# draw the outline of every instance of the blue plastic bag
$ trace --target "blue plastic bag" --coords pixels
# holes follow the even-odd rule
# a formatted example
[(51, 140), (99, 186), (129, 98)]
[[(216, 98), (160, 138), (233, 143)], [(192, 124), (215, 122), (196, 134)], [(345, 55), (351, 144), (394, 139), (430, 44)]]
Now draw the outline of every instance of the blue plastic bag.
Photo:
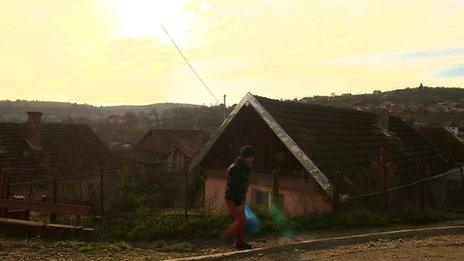
[(245, 204), (244, 207), (245, 216), (246, 218), (246, 222), (245, 233), (249, 235), (252, 234), (256, 234), (260, 233), (260, 223), (258, 218), (255, 214), (251, 208), (248, 204)]

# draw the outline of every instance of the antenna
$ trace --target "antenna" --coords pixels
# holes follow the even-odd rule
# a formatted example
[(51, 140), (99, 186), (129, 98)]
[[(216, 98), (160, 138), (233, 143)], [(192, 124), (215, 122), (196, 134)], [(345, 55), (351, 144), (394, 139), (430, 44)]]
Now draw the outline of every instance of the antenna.
[(215, 99), (217, 104), (219, 104), (219, 101), (206, 84), (197, 72), (193, 67), (176, 43), (162, 23), (160, 23), (160, 25), (163, 30), (167, 35), (173, 44), (174, 46), (185, 61), (192, 71), (197, 77), (201, 82), (206, 89), (207, 89), (211, 96)]

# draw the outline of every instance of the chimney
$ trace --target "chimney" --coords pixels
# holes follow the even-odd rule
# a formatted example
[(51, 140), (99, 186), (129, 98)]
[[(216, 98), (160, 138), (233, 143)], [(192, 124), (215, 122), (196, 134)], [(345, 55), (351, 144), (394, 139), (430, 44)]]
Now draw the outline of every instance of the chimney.
[(42, 113), (40, 112), (27, 112), (28, 116), (27, 127), (26, 138), (31, 142), (36, 145), (41, 145), (42, 127), (41, 121)]
[(379, 110), (377, 113), (377, 126), (379, 127), (388, 133), (389, 129), (389, 115), (388, 111), (384, 110)]

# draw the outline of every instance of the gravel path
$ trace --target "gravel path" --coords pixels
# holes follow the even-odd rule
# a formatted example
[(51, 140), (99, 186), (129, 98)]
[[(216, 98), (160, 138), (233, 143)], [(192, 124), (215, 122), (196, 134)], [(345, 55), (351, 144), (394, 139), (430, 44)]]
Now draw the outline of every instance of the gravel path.
[(428, 238), (416, 239), (382, 240), (374, 241), (366, 243), (347, 246), (343, 246), (329, 249), (313, 251), (303, 251), (296, 249), (289, 252), (285, 252), (276, 254), (270, 254), (244, 259), (247, 260), (340, 260), (433, 260), (464, 260), (464, 235), (449, 235), (447, 236), (436, 236)]
[[(36, 240), (30, 241), (0, 238), (0, 260), (131, 260), (160, 260), (183, 257), (208, 255), (233, 251), (230, 245), (215, 239), (195, 241), (191, 244), (184, 245), (173, 242), (164, 242), (164, 248), (159, 246), (160, 242), (140, 243), (132, 245), (124, 243), (76, 242)], [(437, 259), (464, 260), (464, 235), (460, 236), (436, 236), (424, 239), (381, 240), (368, 243), (358, 244), (322, 250), (304, 251), (296, 249), (276, 254), (261, 254), (246, 260), (331, 260), (339, 259), (344, 260), (375, 260), (410, 259)], [(388, 229), (362, 229), (327, 232), (297, 233), (292, 240), (281, 238), (271, 235), (257, 237), (249, 239), (257, 248), (282, 243), (357, 234), (378, 232), (395, 229), (391, 228)], [(460, 225), (464, 222), (458, 222), (453, 225)]]

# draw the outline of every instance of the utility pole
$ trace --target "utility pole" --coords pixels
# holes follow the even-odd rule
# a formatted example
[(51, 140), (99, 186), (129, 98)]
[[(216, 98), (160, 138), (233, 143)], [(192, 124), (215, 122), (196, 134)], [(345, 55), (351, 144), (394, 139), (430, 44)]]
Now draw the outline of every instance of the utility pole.
[(223, 98), (224, 112), (224, 118), (225, 120), (227, 116), (227, 112), (226, 99), (226, 94), (224, 94)]
[(337, 150), (337, 164), (335, 174), (334, 184), (332, 194), (333, 192), (333, 200), (332, 207), (332, 211), (338, 211), (340, 207), (340, 193), (339, 189), (341, 170), (341, 152), (340, 145), (338, 145)]

